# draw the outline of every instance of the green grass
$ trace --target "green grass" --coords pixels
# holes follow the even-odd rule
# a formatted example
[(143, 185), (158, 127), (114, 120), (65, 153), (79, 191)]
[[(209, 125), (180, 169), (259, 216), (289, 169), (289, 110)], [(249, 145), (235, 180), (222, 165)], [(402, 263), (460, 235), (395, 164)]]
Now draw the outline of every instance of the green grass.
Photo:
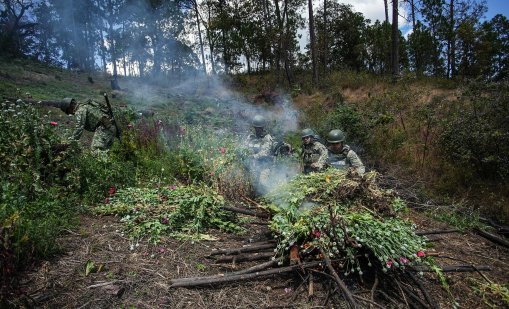
[[(59, 99), (66, 97), (73, 97), (81, 100), (91, 97), (100, 97), (101, 93), (105, 90), (109, 89), (109, 80), (104, 78), (101, 74), (90, 74), (83, 73), (79, 74), (66, 71), (60, 68), (50, 67), (44, 65), (27, 59), (10, 61), (0, 59), (0, 96), (25, 98), (25, 93), (29, 92), (34, 100)], [(95, 84), (91, 84), (88, 80), (88, 75), (93, 78)]]

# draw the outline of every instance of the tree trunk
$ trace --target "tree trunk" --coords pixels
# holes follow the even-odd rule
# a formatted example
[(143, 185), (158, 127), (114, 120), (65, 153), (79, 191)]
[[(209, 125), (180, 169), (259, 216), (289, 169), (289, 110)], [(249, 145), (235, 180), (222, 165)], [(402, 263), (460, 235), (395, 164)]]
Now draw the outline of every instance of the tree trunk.
[(74, 13), (75, 4), (74, 0), (72, 0), (71, 3), (72, 25), (73, 48), (72, 54), (71, 59), (72, 57), (72, 65), (75, 66), (78, 64), (79, 59), (77, 59), (77, 45), (78, 47), (77, 31), (75, 19), (75, 11)]
[(109, 26), (110, 40), (110, 48), (111, 58), (113, 66), (113, 79), (116, 80), (117, 78), (117, 58), (115, 45), (115, 41), (113, 38), (113, 30), (112, 26), (113, 26), (111, 22), (109, 22)]
[(281, 64), (283, 39), (283, 23), (279, 6), (279, 2), (278, 0), (274, 0), (275, 5), (275, 9), (276, 19), (278, 29), (277, 33), (278, 35), (278, 42), (277, 47), (275, 51), (276, 57), (276, 75), (279, 81)]
[[(210, 33), (210, 29), (207, 27), (206, 26), (206, 31), (207, 37), (209, 44), (210, 53), (211, 69), (211, 73), (214, 74), (216, 73), (215, 67), (214, 52), (215, 46)], [(208, 22), (210, 25), (211, 15), (211, 8), (209, 3), (207, 1), (208, 15)]]
[(323, 45), (322, 49), (323, 57), (322, 63), (324, 71), (324, 72), (328, 72), (328, 49), (329, 51), (328, 44), (328, 38), (327, 9), (327, 0), (324, 0), (324, 5), (323, 3), (324, 9), (323, 16), (324, 20), (324, 24), (322, 36), (323, 36)]
[[(222, 26), (221, 32), (223, 51), (223, 55), (224, 69), (225, 73), (229, 73), (229, 58), (226, 40), (226, 30), (224, 26)], [(219, 0), (219, 4), (220, 14), (223, 20), (226, 16), (224, 14), (224, 10), (225, 0)]]
[(388, 3), (387, 0), (384, 0), (385, 17), (385, 21), (388, 25), (389, 23), (388, 7)]
[[(417, 76), (423, 75), (422, 74), (422, 73), (420, 61), (420, 56), (419, 52), (415, 51), (414, 55), (415, 67), (415, 71)], [(414, 32), (416, 28), (416, 25), (415, 6), (414, 0), (410, 0), (411, 11), (412, 21), (412, 28)]]
[(251, 73), (251, 67), (250, 63), (251, 59), (249, 54), (247, 53), (245, 53), (247, 68), (247, 72), (249, 76)]
[(285, 71), (288, 82), (291, 87), (293, 84), (293, 73), (292, 68), (290, 62), (290, 52), (289, 48), (291, 40), (291, 36), (292, 34), (290, 30), (290, 24), (288, 20), (288, 0), (285, 0), (284, 3), (285, 5), (283, 13), (283, 23), (286, 18), (286, 27), (284, 35), (283, 54), (283, 58), (285, 67)]
[(198, 32), (200, 47), (202, 62), (204, 74), (206, 75), (207, 73), (205, 58), (203, 43), (201, 32), (200, 21), (198, 8), (198, 4), (196, 0), (194, 0), (193, 3), (193, 4), (195, 11), (196, 19), (198, 30)]
[(398, 78), (400, 73), (399, 70), (399, 39), (398, 18), (399, 14), (398, 13), (398, 0), (393, 0), (393, 13), (392, 20), (393, 18), (392, 29), (392, 62), (392, 74), (394, 79)]
[[(159, 43), (158, 37), (155, 33), (152, 37), (153, 49), (153, 65), (152, 72), (153, 76), (158, 77), (161, 71), (161, 63), (159, 47), (158, 45)], [(155, 26), (154, 31), (154, 32), (157, 31)]]
[(143, 59), (140, 58), (139, 63), (139, 76), (142, 77), (144, 76), (145, 64), (143, 60)]
[(272, 24), (270, 16), (269, 4), (269, 0), (264, 0), (264, 15), (266, 26), (266, 32), (267, 30), (266, 36), (270, 38), (268, 41), (267, 39), (265, 45), (264, 43), (263, 60), (263, 70), (266, 70), (266, 62), (268, 62), (271, 69), (272, 68), (273, 68), (274, 63), (273, 65), (272, 51), (271, 49), (273, 41), (272, 32)]
[(454, 28), (455, 24), (454, 17), (454, 0), (450, 0), (450, 8), (449, 17), (450, 21), (449, 38), (448, 45), (449, 51), (448, 56), (449, 58), (450, 76), (452, 80), (456, 75), (456, 70), (455, 47), (456, 49), (455, 42), (455, 32)]
[(313, 83), (316, 87), (318, 84), (318, 78), (316, 60), (316, 44), (315, 33), (314, 24), (313, 7), (312, 0), (308, 0), (309, 25), (310, 38), (311, 56), (312, 66), (312, 70), (313, 78), (312, 76)]
[(105, 52), (104, 41), (103, 29), (100, 29), (99, 31), (100, 35), (101, 43), (100, 41), (100, 46), (99, 50), (103, 66), (103, 69), (104, 73), (107, 73), (106, 54)]

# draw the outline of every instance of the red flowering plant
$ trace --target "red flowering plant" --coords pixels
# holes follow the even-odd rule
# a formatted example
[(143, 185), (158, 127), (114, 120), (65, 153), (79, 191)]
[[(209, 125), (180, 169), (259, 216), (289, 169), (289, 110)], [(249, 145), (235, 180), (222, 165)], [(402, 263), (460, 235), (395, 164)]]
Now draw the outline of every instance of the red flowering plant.
[(113, 196), (116, 192), (116, 188), (115, 186), (111, 186), (108, 190), (108, 194), (109, 196)]
[(214, 131), (209, 128), (198, 125), (179, 126), (178, 133), (182, 138), (171, 141), (171, 146), (175, 155), (175, 160), (178, 165), (173, 167), (178, 168), (177, 174), (182, 175), (188, 175), (187, 179), (178, 178), (187, 182), (195, 180), (203, 180), (209, 183), (212, 187), (219, 188), (221, 194), (228, 198), (232, 198), (236, 197), (240, 194), (249, 196), (251, 188), (249, 181), (250, 179), (244, 166), (243, 159), (246, 155), (246, 150), (238, 145), (242, 145), (241, 137), (229, 131)]
[[(42, 107), (30, 104), (9, 102), (2, 100), (0, 104), (0, 186), (2, 193), (0, 211), (0, 241), (2, 249), (0, 249), (0, 286), (14, 277), (16, 271), (24, 268), (39, 258), (47, 258), (59, 249), (56, 238), (61, 236), (62, 231), (73, 228), (78, 211), (76, 206), (80, 204), (78, 192), (79, 181), (75, 181), (79, 172), (76, 166), (79, 156), (79, 146), (75, 143), (63, 146), (57, 121), (49, 120), (53, 118), (52, 112)], [(1, 274), (7, 274), (3, 279)]]

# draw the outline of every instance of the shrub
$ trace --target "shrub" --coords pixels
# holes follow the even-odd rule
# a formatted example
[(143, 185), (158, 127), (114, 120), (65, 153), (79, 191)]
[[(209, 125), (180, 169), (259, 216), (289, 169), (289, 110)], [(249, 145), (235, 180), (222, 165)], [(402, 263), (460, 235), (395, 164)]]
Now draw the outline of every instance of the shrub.
[(457, 104), (451, 106), (449, 112), (451, 116), (444, 125), (444, 130), (439, 140), (443, 148), (443, 154), (445, 158), (461, 169), (472, 172), (472, 177), (479, 177), (485, 179), (502, 179), (506, 180), (509, 175), (509, 122), (507, 116), (509, 112), (509, 83), (499, 83), (471, 82), (464, 90)]
[(2, 288), (7, 287), (15, 272), (38, 258), (46, 258), (60, 249), (56, 240), (63, 230), (74, 225), (78, 206), (73, 175), (73, 159), (80, 153), (74, 143), (68, 146), (61, 145), (56, 131), (58, 123), (51, 123), (47, 117), (40, 117), (40, 113), (32, 105), (7, 103), (1, 103), (0, 118), (0, 253), (2, 260), (0, 272)]
[(137, 170), (133, 162), (126, 161), (124, 162), (111, 159), (102, 159), (87, 151), (81, 156), (76, 164), (76, 168), (75, 172), (77, 176), (80, 186), (78, 191), (81, 195), (85, 204), (98, 202), (102, 200), (111, 186), (118, 188), (135, 185), (137, 178)]

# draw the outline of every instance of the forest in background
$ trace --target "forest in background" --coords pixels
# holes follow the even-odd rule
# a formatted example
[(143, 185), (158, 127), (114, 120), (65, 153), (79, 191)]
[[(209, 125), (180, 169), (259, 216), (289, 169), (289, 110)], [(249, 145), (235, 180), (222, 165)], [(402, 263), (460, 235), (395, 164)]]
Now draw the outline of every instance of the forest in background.
[[(507, 17), (499, 14), (485, 21), (486, 2), (481, 0), (428, 0), (380, 1), (380, 8), (385, 8), (385, 20), (371, 21), (342, 1), (268, 0), (259, 1), (237, 0), (37, 0), (1, 0), (0, 5), (0, 45), (2, 53), (17, 57), (24, 56), (49, 64), (76, 70), (108, 72), (113, 75), (181, 78), (199, 73), (216, 74), (249, 73), (275, 71), (281, 77), (280, 82), (293, 85), (299, 72), (311, 70), (315, 84), (323, 77), (338, 69), (379, 74), (411, 73), (417, 76), (430, 76), (450, 79), (479, 77), (492, 81), (507, 79), (509, 46), (507, 35), (509, 28)], [(413, 29), (406, 38), (399, 29), (397, 18), (389, 19), (389, 10), (394, 17), (405, 16)], [(309, 34), (309, 40), (303, 39), (299, 29), (306, 29), (304, 36)], [(299, 42), (309, 42), (302, 52)]]

